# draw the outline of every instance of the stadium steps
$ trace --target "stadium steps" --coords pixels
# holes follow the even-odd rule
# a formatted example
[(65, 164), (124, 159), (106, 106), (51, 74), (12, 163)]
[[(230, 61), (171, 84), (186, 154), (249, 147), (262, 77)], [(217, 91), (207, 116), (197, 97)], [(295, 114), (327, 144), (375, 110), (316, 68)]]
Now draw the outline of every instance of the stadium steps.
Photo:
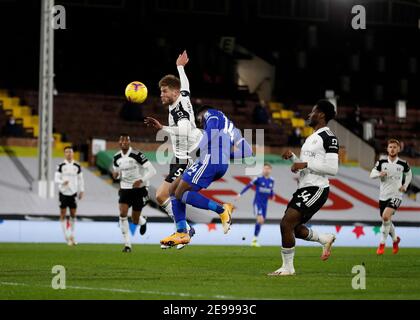
[(277, 123), (281, 127), (286, 128), (286, 133), (290, 136), (292, 133), (293, 129), (297, 128), (301, 129), (301, 133), (303, 138), (307, 137), (313, 133), (313, 129), (305, 125), (305, 119), (296, 116), (294, 111), (286, 109), (282, 103), (278, 102), (271, 101), (269, 104), (269, 108), (273, 122)]
[(16, 123), (21, 124), (27, 133), (37, 138), (39, 134), (39, 120), (37, 115), (32, 115), (32, 109), (28, 106), (21, 105), (20, 102), (21, 102), (19, 97), (11, 97), (7, 91), (7, 90), (2, 89), (0, 95), (1, 106), (6, 113), (7, 114), (14, 117), (16, 119)]
[[(15, 119), (17, 124), (22, 126), (27, 134), (32, 137), (38, 138), (39, 134), (39, 116), (34, 114), (33, 115), (33, 110), (30, 106), (22, 105), (20, 104), (21, 100), (19, 97), (11, 97), (8, 92), (8, 91), (4, 89), (0, 89), (0, 107), (2, 107), (7, 116), (13, 116)], [(62, 152), (65, 147), (73, 145), (69, 142), (64, 142), (63, 137), (61, 133), (53, 133), (54, 141), (54, 149), (57, 151)], [(78, 160), (80, 159), (80, 153), (75, 151), (75, 159)]]

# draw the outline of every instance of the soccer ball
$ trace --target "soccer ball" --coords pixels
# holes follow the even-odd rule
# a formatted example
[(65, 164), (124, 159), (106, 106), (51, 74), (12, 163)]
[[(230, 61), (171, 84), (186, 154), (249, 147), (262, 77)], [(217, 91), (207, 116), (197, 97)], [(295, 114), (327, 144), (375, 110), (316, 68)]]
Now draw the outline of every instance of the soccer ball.
[(127, 85), (127, 86), (125, 90), (125, 94), (128, 101), (139, 104), (143, 103), (146, 100), (148, 93), (147, 87), (142, 83), (137, 81), (134, 81)]

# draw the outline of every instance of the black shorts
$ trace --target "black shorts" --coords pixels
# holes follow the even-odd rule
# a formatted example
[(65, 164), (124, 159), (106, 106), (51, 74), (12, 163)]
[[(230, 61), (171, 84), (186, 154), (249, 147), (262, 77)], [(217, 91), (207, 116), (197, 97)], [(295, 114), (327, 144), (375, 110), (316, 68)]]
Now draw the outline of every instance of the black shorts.
[(77, 193), (74, 194), (70, 196), (64, 195), (60, 192), (59, 195), (60, 208), (63, 209), (69, 208), (72, 209), (76, 209), (77, 207), (76, 199), (77, 195)]
[(165, 179), (165, 181), (171, 183), (176, 180), (179, 176), (183, 176), (182, 175), (186, 169), (190, 166), (192, 160), (184, 159), (173, 158), (171, 162), (170, 167), (169, 173)]
[[(396, 210), (400, 207), (402, 200), (397, 198), (393, 198), (385, 201), (380, 200), (379, 203), (380, 213), (381, 218), (386, 207)], [(395, 215), (395, 212), (394, 213)]]
[(119, 203), (126, 204), (130, 207), (135, 211), (140, 211), (146, 206), (149, 199), (148, 196), (148, 192), (146, 187), (140, 187), (142, 188), (124, 189), (120, 189), (119, 192)]
[(307, 187), (299, 189), (293, 194), (293, 198), (291, 200), (288, 204), (287, 208), (291, 207), (292, 208), (298, 211), (302, 214), (302, 224), (306, 223), (311, 219), (313, 215), (319, 211), (326, 202), (328, 198), (329, 192), (329, 187), (324, 188), (314, 187)]

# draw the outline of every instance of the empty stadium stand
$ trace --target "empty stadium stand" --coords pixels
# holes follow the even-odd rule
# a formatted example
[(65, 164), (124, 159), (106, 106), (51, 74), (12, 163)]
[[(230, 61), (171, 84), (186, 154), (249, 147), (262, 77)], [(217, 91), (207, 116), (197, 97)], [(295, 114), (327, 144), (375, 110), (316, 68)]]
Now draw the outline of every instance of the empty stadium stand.
[[(126, 121), (121, 118), (121, 110), (125, 101), (123, 97), (88, 94), (62, 93), (54, 97), (54, 125), (55, 131), (65, 135), (66, 139), (76, 145), (81, 145), (93, 137), (114, 140), (122, 132), (126, 132), (132, 136), (133, 140), (145, 142), (155, 142), (155, 130), (147, 127), (140, 121)], [(231, 100), (200, 98), (193, 99), (193, 103), (199, 100), (201, 104), (211, 105), (221, 109), (230, 117), (240, 129), (265, 129), (265, 144), (273, 146), (283, 146), (287, 144), (288, 134), (277, 122), (265, 125), (254, 124), (252, 120), (252, 111), (258, 101), (245, 101), (246, 108), (236, 108)], [(153, 116), (163, 123), (167, 124), (167, 111), (156, 97), (149, 97), (146, 103), (140, 106), (144, 117)], [(16, 93), (27, 104), (32, 107), (32, 113), (35, 114), (38, 103), (38, 93), (31, 91), (17, 91)]]

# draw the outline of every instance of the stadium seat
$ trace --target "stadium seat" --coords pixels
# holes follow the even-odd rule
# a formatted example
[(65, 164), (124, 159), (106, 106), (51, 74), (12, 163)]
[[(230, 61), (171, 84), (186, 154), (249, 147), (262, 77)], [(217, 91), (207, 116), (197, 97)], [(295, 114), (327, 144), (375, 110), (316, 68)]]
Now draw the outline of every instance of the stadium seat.
[(294, 112), (290, 110), (281, 110), (280, 113), (280, 118), (283, 119), (290, 119), (294, 116)]
[(273, 112), (272, 115), (272, 117), (274, 120), (281, 119), (281, 113), (279, 112)]
[(309, 136), (313, 133), (313, 128), (305, 126), (304, 128), (303, 126), (302, 135), (305, 139), (306, 138)]
[(269, 102), (269, 108), (271, 112), (274, 112), (279, 111), (283, 109), (283, 104), (282, 104), (278, 102)]
[(292, 123), (292, 125), (295, 129), (296, 127), (303, 128), (305, 125), (305, 120), (301, 118), (293, 118), (291, 119)]

